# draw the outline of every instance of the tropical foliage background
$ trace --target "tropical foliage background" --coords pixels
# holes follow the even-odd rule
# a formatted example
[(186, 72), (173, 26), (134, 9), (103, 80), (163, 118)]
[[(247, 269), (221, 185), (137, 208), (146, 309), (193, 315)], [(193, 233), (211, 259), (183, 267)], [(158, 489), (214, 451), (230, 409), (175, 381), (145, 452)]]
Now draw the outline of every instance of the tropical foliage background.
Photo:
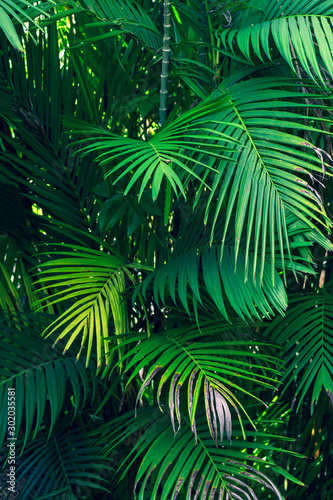
[(212, 0), (39, 0), (0, 0), (0, 309), (0, 370), (2, 471), (1, 498), (12, 498), (7, 486), (7, 388), (16, 388), (16, 499), (226, 499), (332, 499), (333, 307), (332, 247), (332, 150), (333, 6), (331, 1), (253, 0), (219, 2)]

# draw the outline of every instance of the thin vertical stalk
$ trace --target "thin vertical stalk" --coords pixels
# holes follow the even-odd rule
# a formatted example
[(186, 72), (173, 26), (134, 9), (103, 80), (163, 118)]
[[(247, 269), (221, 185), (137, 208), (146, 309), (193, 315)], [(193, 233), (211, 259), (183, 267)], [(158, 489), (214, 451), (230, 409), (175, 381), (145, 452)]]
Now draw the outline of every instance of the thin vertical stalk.
[(210, 33), (210, 38), (212, 49), (211, 47), (212, 55), (212, 59), (213, 69), (216, 70), (216, 61), (214, 47), (214, 40), (213, 27), (210, 14), (209, 8), (207, 0), (203, 0), (205, 5), (207, 18), (209, 31)]
[(161, 127), (166, 119), (167, 107), (168, 85), (168, 71), (170, 56), (170, 43), (171, 13), (171, 0), (163, 0), (163, 37), (162, 60), (161, 82), (160, 95), (160, 107), (159, 126)]

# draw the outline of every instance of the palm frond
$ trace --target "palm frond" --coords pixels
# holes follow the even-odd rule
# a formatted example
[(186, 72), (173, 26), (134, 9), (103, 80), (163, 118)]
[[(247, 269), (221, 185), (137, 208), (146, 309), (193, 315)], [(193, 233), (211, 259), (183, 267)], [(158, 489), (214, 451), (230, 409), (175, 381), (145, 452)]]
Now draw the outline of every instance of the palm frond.
[[(292, 15), (288, 17), (283, 17), (254, 25), (238, 30), (224, 30), (221, 35), (221, 40), (225, 48), (234, 51), (236, 46), (244, 56), (252, 63), (257, 57), (261, 62), (272, 61), (276, 52), (272, 49), (277, 49), (278, 54), (282, 56), (286, 62), (298, 76), (300, 76), (300, 67), (309, 78), (316, 78), (324, 84), (328, 81), (324, 71), (332, 78), (333, 74), (333, 58), (331, 49), (333, 38), (333, 31), (330, 17), (320, 16)], [(270, 41), (274, 39), (274, 46)]]
[[(44, 423), (45, 413), (50, 415), (48, 432), (51, 433), (57, 418), (62, 413), (66, 389), (73, 397), (73, 404), (74, 416), (85, 404), (89, 391), (89, 372), (85, 370), (82, 361), (76, 362), (75, 353), (72, 349), (66, 358), (59, 358), (59, 349), (55, 350), (41, 338), (41, 333), (48, 321), (47, 315), (21, 315), (17, 313), (10, 319), (4, 315), (0, 327), (0, 365), (1, 415), (7, 415), (7, 403), (9, 410), (8, 391), (14, 391), (15, 397), (16, 420), (13, 437), (17, 437), (22, 424), (25, 430), (22, 448), (23, 450), (32, 434), (34, 439)], [(0, 449), (6, 437), (7, 427), (7, 419), (2, 417), (0, 433)]]
[[(331, 312), (333, 308), (331, 284), (318, 291), (316, 265), (321, 284), (331, 278), (330, 206), (333, 198), (331, 182), (332, 111), (329, 80), (333, 74), (332, 1), (324, 0), (173, 1), (170, 26), (171, 70), (168, 79), (167, 121), (158, 128), (163, 12), (163, 1), (137, 0), (42, 0), (33, 5), (23, 0), (0, 0), (0, 22), (4, 21), (16, 50), (0, 28), (0, 308), (4, 309), (0, 322), (0, 443), (12, 437), (7, 418), (15, 392), (18, 497), (24, 499), (99, 497), (121, 499), (253, 500), (302, 497), (307, 482), (309, 499), (331, 494), (330, 469), (333, 401)], [(286, 313), (290, 290), (303, 290), (293, 298), (285, 319), (272, 320), (270, 327), (261, 321)], [(114, 468), (123, 463), (113, 477), (102, 466), (111, 455)], [(300, 406), (296, 415), (289, 406), (295, 392)], [(106, 487), (105, 477), (113, 491), (91, 491), (95, 486)], [(102, 448), (95, 442), (103, 426)], [(274, 391), (282, 383), (286, 386), (280, 397)], [(306, 401), (314, 412), (309, 419)], [(6, 441), (1, 459), (8, 453)]]
[[(190, 292), (195, 302), (201, 303), (201, 288), (205, 287), (220, 313), (228, 320), (227, 304), (229, 303), (233, 309), (243, 320), (256, 318), (260, 320), (262, 315), (269, 318), (275, 314), (274, 309), (283, 315), (287, 307), (287, 297), (283, 281), (275, 269), (272, 277), (270, 261), (267, 257), (264, 266), (262, 285), (259, 268), (253, 276), (254, 260), (253, 253), (250, 253), (247, 268), (245, 260), (245, 252), (241, 250), (238, 256), (237, 273), (234, 264), (234, 251), (232, 247), (225, 246), (222, 263), (219, 254), (220, 245), (204, 246), (199, 244), (196, 248), (173, 258), (166, 264), (160, 268), (155, 270), (148, 276), (140, 287), (145, 297), (149, 286), (152, 282), (154, 298), (158, 305), (161, 301), (165, 305), (166, 292), (176, 305), (181, 304), (189, 314), (188, 293)], [(257, 266), (261, 268), (260, 258)], [(247, 280), (247, 271), (250, 277)]]
[[(191, 432), (191, 425), (189, 419), (183, 414), (184, 425), (175, 440), (166, 417), (156, 417), (155, 413), (149, 408), (141, 409), (135, 421), (128, 413), (111, 424), (106, 425), (101, 441), (105, 443), (106, 449), (113, 449), (142, 427), (148, 427), (146, 431), (142, 434), (118, 471), (124, 475), (132, 462), (143, 454), (142, 460), (136, 476), (136, 481), (134, 493), (136, 498), (144, 498), (145, 491), (152, 500), (159, 498), (163, 500), (176, 499), (181, 490), (188, 500), (199, 498), (213, 498), (217, 494), (218, 498), (237, 499), (245, 500), (250, 498), (259, 500), (255, 492), (259, 485), (265, 487), (266, 493), (270, 490), (274, 492), (274, 496), (282, 500), (282, 496), (268, 475), (261, 472), (259, 467), (263, 462), (258, 451), (265, 447), (259, 442), (263, 436), (259, 432), (256, 443), (237, 439), (241, 437), (241, 430), (236, 431), (237, 437), (232, 446), (215, 447), (206, 426), (205, 418), (201, 409), (198, 421), (198, 441), (196, 445)], [(248, 464), (240, 463), (242, 454), (241, 449), (244, 444), (249, 450), (257, 446), (257, 456), (247, 454)], [(140, 488), (138, 497), (135, 493)], [(112, 427), (118, 429), (112, 431)]]
[(40, 236), (35, 227), (32, 227), (34, 218), (34, 214), (25, 209), (22, 195), (19, 191), (19, 187), (14, 183), (2, 182), (0, 189), (0, 195), (1, 203), (0, 208), (1, 228), (2, 232), (0, 236), (0, 308), (2, 311), (7, 310), (27, 310), (27, 308), (34, 310), (34, 299), (32, 294), (31, 281), (27, 273), (26, 268), (29, 263), (29, 258), (33, 250), (32, 242), (35, 243), (39, 242)]
[(12, 281), (11, 277), (16, 274), (15, 271), (16, 264), (12, 253), (15, 248), (15, 242), (10, 238), (6, 238), (2, 237), (2, 242), (0, 266), (0, 309), (3, 311), (16, 311), (20, 306), (20, 295), (15, 285)]
[[(86, 364), (90, 359), (94, 337), (96, 342), (98, 369), (101, 367), (102, 349), (103, 345), (107, 366), (110, 360), (108, 339), (110, 318), (112, 317), (116, 335), (122, 334), (128, 331), (128, 315), (126, 302), (123, 296), (126, 286), (125, 278), (129, 278), (131, 284), (135, 281), (129, 269), (132, 268), (120, 257), (81, 247), (76, 247), (76, 251), (55, 252), (59, 258), (40, 264), (37, 283), (41, 286), (39, 292), (51, 287), (55, 290), (51, 299), (47, 296), (48, 304), (57, 304), (67, 301), (74, 302), (43, 333), (48, 336), (57, 332), (57, 342), (67, 336), (70, 336), (64, 348), (65, 353), (78, 336), (82, 337), (80, 350), (76, 356), (79, 357), (84, 346), (88, 342), (86, 357)], [(42, 304), (47, 299), (41, 298), (38, 303)], [(52, 255), (53, 251), (47, 253)]]
[[(214, 128), (205, 128), (200, 135), (195, 131), (198, 125), (197, 120), (204, 120), (221, 108), (229, 109), (231, 106), (226, 97), (206, 103), (199, 104), (196, 108), (185, 113), (166, 125), (148, 141), (141, 141), (120, 136), (104, 130), (100, 127), (93, 127), (86, 123), (81, 123), (68, 117), (64, 123), (74, 128), (74, 132), (80, 134), (101, 134), (94, 139), (94, 143), (84, 147), (78, 151), (83, 154), (106, 150), (98, 155), (96, 159), (100, 165), (108, 164), (119, 158), (119, 162), (105, 174), (106, 178), (121, 169), (122, 173), (113, 181), (113, 185), (130, 172), (135, 171), (124, 192), (125, 196), (141, 176), (143, 177), (139, 193), (139, 201), (148, 184), (152, 183), (152, 192), (153, 200), (157, 200), (163, 178), (166, 177), (176, 195), (180, 193), (186, 198), (184, 177), (193, 177), (200, 181), (200, 177), (196, 174), (195, 167), (208, 167), (193, 155), (189, 156), (185, 150), (192, 151), (202, 156), (206, 153), (214, 158), (219, 158), (223, 152), (229, 150), (228, 143), (237, 144), (237, 139), (230, 138), (224, 134), (214, 130)], [(84, 141), (79, 141), (91, 143), (91, 138)], [(124, 155), (125, 159), (121, 160)], [(222, 145), (222, 141), (226, 143)]]
[[(97, 445), (95, 436), (83, 428), (79, 429), (70, 428), (70, 420), (65, 417), (56, 425), (50, 436), (46, 431), (41, 431), (33, 442), (27, 446), (22, 456), (17, 460), (16, 469), (16, 499), (21, 500), (29, 498), (40, 500), (53, 497), (57, 498), (70, 499), (74, 497), (83, 489), (87, 487), (98, 490), (100, 494), (104, 491), (108, 492), (106, 479), (102, 478), (100, 472), (108, 473), (111, 469), (109, 459), (105, 458), (101, 459), (102, 448)], [(5, 482), (2, 488), (2, 498), (7, 499), (12, 495), (11, 491), (4, 490), (8, 483)], [(9, 463), (3, 470), (6, 475), (9, 469)], [(20, 442), (16, 441), (18, 447)]]
[[(235, 235), (234, 242), (236, 263), (243, 232), (246, 232), (246, 262), (251, 244), (254, 241), (254, 258), (255, 264), (259, 255), (264, 263), (266, 254), (270, 254), (272, 266), (278, 253), (284, 270), (284, 249), (285, 247), (292, 262), (290, 250), (291, 243), (287, 228), (287, 218), (289, 213), (293, 214), (311, 229), (318, 230), (315, 223), (322, 225), (329, 230), (329, 220), (325, 212), (322, 199), (308, 181), (312, 179), (315, 183), (316, 175), (322, 178), (328, 165), (322, 159), (313, 156), (316, 147), (302, 137), (302, 133), (315, 133), (316, 129), (304, 125), (302, 114), (284, 110), (296, 106), (313, 106), (303, 103), (303, 93), (289, 90), (295, 86), (295, 82), (285, 80), (288, 90), (280, 90), (282, 81), (277, 82), (272, 78), (259, 78), (243, 81), (237, 81), (237, 75), (219, 86), (219, 91), (224, 95), (228, 95), (234, 105), (231, 110), (217, 114), (215, 118), (217, 130), (238, 140), (239, 145), (230, 156), (230, 161), (221, 158), (212, 186), (206, 212), (206, 222), (210, 210), (214, 207), (214, 218), (211, 232), (213, 241), (215, 225), (221, 213), (225, 213), (226, 221), (222, 239), (222, 249), (232, 223)], [(259, 275), (263, 276), (263, 264)], [(252, 269), (255, 274), (257, 265)], [(232, 125), (224, 125), (226, 121)]]
[(255, 24), (280, 18), (290, 16), (302, 15), (329, 16), (333, 14), (333, 10), (332, 5), (329, 0), (322, 1), (318, 0), (302, 1), (304, 0), (284, 0), (283, 3), (277, 2), (273, 0), (264, 0), (260, 2), (260, 6), (255, 0), (251, 0), (243, 4), (245, 9), (238, 11), (238, 16), (232, 18), (233, 23), (237, 28), (242, 27), (251, 26), (251, 24)]
[[(181, 426), (180, 406), (181, 402), (180, 395), (182, 386), (187, 386), (188, 413), (193, 432), (197, 437), (196, 424), (196, 413), (199, 399), (203, 399), (205, 403), (207, 419), (211, 435), (217, 446), (218, 440), (218, 426), (219, 422), (222, 442), (224, 432), (229, 442), (231, 442), (231, 413), (229, 407), (233, 407), (241, 423), (240, 409), (244, 412), (247, 418), (251, 421), (246, 411), (235, 394), (235, 391), (252, 396), (257, 399), (245, 385), (254, 383), (258, 386), (274, 388), (274, 376), (279, 372), (279, 360), (266, 355), (266, 347), (254, 340), (237, 340), (213, 341), (212, 334), (230, 329), (230, 325), (210, 321), (201, 326), (201, 332), (195, 325), (191, 328), (187, 326), (156, 335), (135, 345), (121, 358), (121, 363), (127, 360), (125, 370), (130, 372), (128, 385), (142, 369), (147, 368), (147, 373), (137, 397), (137, 404), (144, 391), (158, 375), (159, 381), (157, 392), (158, 407), (163, 411), (161, 400), (162, 390), (167, 382), (169, 386), (168, 404), (173, 431), (178, 432)], [(137, 342), (138, 338), (130, 338), (121, 345)], [(254, 343), (257, 350), (253, 355)], [(178, 431), (176, 431), (176, 421), (178, 421)]]
[[(201, 181), (196, 195), (198, 200), (204, 188), (211, 191), (206, 210), (206, 223), (211, 210), (215, 211), (211, 232), (211, 242), (213, 241), (216, 222), (223, 209), (226, 214), (225, 228), (222, 237), (222, 251), (231, 222), (235, 217), (235, 258), (236, 264), (243, 231), (247, 230), (246, 253), (246, 269), (249, 264), (249, 245), (254, 241), (254, 257), (253, 276), (256, 272), (258, 257), (261, 256), (260, 282), (263, 278), (265, 255), (270, 254), (273, 269), (276, 255), (280, 254), (283, 272), (285, 247), (292, 262), (290, 249), (291, 243), (287, 228), (287, 219), (289, 212), (295, 215), (311, 229), (318, 231), (317, 222), (329, 230), (330, 225), (320, 196), (309, 180), (322, 175), (328, 165), (323, 159), (323, 153), (309, 141), (299, 136), (300, 133), (319, 133), (317, 128), (306, 125), (302, 114), (284, 110), (295, 106), (295, 100), (300, 110), (304, 107), (317, 108), (304, 102), (304, 94), (296, 90), (280, 90), (281, 82), (273, 78), (260, 78), (238, 82), (231, 78), (224, 82), (212, 96), (193, 109), (169, 123), (149, 141), (139, 141), (104, 132), (94, 143), (83, 148), (82, 153), (108, 149), (96, 159), (103, 165), (119, 158), (119, 162), (106, 175), (114, 175), (120, 168), (124, 171), (113, 180), (113, 184), (133, 172), (124, 191), (124, 196), (142, 176), (139, 198), (151, 182), (153, 199), (158, 196), (163, 178), (166, 177), (176, 195), (181, 193), (186, 196), (185, 190), (193, 179)], [(68, 124), (74, 125), (78, 133), (101, 133), (101, 129), (86, 125), (81, 128), (71, 120)], [(285, 86), (293, 88), (296, 83), (285, 79)], [(314, 124), (323, 118), (313, 116)], [(314, 93), (306, 97), (315, 97)]]
[[(222, 262), (220, 256), (220, 246), (219, 242), (223, 235), (226, 217), (220, 216), (215, 227), (215, 240), (210, 246), (210, 234), (202, 224), (202, 213), (198, 212), (179, 232), (169, 260), (162, 266), (156, 268), (139, 286), (134, 295), (141, 289), (145, 297), (149, 293), (153, 294), (155, 303), (168, 307), (169, 296), (176, 306), (184, 308), (188, 314), (197, 313), (197, 306), (202, 304), (202, 294), (208, 294), (222, 315), (227, 319), (231, 313), (230, 306), (242, 320), (273, 316), (276, 310), (283, 315), (287, 307), (287, 295), (279, 272), (284, 266), (288, 272), (294, 271), (299, 275), (305, 274), (314, 275), (314, 261), (310, 248), (315, 242), (326, 249), (331, 251), (333, 247), (329, 240), (316, 230), (308, 230), (307, 226), (294, 215), (290, 213), (287, 218), (287, 228), (291, 243), (292, 262), (290, 264), (287, 253), (282, 260), (275, 258), (273, 273), (272, 269), (271, 254), (266, 253), (264, 264), (258, 256), (257, 269), (253, 274), (255, 262), (255, 245), (252, 241), (249, 248), (248, 264), (246, 261), (246, 238), (242, 238), (238, 255), (237, 268), (235, 268), (233, 238), (231, 231), (227, 234), (224, 244), (224, 252)], [(260, 271), (264, 265), (263, 279), (261, 282)], [(189, 307), (189, 299), (193, 305), (193, 311)]]
[[(2, 0), (0, 2), (0, 26), (8, 40), (16, 50), (24, 52), (24, 49), (20, 37), (15, 28), (15, 21), (23, 26), (30, 23), (38, 28), (38, 25), (35, 20), (36, 17), (41, 15), (45, 16), (49, 16), (47, 10), (50, 10), (53, 6), (51, 2), (47, 1), (39, 2), (38, 4), (30, 2), (26, 0), (15, 0), (10, 2)], [(32, 34), (31, 31), (26, 28), (28, 33)]]
[(285, 383), (284, 391), (290, 386), (297, 383), (293, 404), (298, 397), (297, 411), (306, 396), (311, 391), (311, 412), (318, 401), (320, 393), (323, 387), (333, 404), (333, 381), (332, 376), (333, 362), (332, 351), (333, 329), (332, 308), (333, 304), (332, 285), (328, 284), (327, 288), (320, 289), (318, 293), (308, 294), (304, 296), (298, 295), (290, 299), (290, 307), (285, 318), (276, 318), (266, 330), (265, 335), (283, 346), (286, 365), (286, 370), (283, 375), (281, 381)]
[[(138, 4), (134, 5), (130, 0), (117, 0), (117, 2), (100, 2), (97, 0), (80, 0), (80, 4), (86, 8), (90, 13), (92, 12), (101, 20), (104, 25), (115, 26), (119, 26), (123, 29), (119, 33), (131, 33), (149, 48), (157, 50), (161, 48), (162, 44), (162, 36), (153, 19), (158, 16), (158, 10), (155, 5), (150, 15)], [(110, 33), (105, 33), (99, 40), (108, 38), (114, 35), (111, 29)], [(85, 43), (89, 43), (96, 40), (88, 38)], [(85, 25), (86, 27), (93, 26), (93, 23)]]

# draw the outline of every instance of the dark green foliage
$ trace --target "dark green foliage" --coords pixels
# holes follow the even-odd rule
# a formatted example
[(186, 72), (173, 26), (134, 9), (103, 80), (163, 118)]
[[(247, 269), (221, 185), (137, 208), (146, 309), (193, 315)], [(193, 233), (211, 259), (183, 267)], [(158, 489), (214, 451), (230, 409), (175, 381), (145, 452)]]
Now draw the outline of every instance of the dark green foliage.
[[(333, 498), (331, 437), (333, 392), (331, 232), (332, 174), (332, 144), (333, 10), (330, 2), (309, 1), (217, 2), (213, 1), (87, 0), (29, 3), (0, 1), (0, 335), (0, 436), (3, 479), (9, 470), (8, 443), (16, 437), (16, 497), (23, 500), (31, 498), (142, 500), (237, 500)], [(7, 416), (13, 406), (7, 392), (15, 395), (15, 433), (10, 435)], [(10, 498), (5, 481), (0, 495)]]

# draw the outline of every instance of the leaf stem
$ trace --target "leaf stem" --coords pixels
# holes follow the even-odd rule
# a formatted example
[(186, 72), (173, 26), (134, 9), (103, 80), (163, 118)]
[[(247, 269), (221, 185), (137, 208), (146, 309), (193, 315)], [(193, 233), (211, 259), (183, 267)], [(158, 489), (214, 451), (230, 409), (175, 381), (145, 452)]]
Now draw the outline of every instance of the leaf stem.
[(166, 118), (167, 113), (168, 77), (168, 72), (170, 57), (170, 44), (171, 12), (170, 8), (171, 4), (171, 0), (163, 0), (163, 37), (162, 60), (161, 82), (160, 95), (160, 106), (159, 127), (163, 127), (162, 126)]

